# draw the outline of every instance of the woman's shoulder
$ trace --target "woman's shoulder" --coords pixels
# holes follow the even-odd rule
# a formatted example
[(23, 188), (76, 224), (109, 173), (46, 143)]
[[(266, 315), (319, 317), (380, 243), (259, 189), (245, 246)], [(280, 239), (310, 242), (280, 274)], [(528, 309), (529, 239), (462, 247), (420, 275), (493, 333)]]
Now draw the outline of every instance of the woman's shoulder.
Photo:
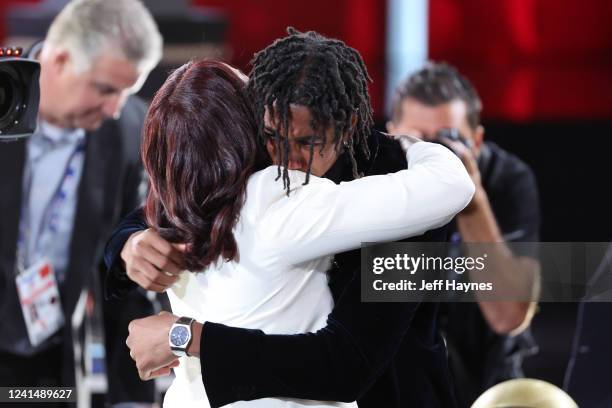
[(306, 173), (298, 170), (289, 170), (290, 192), (288, 196), (284, 184), (282, 174), (282, 169), (275, 165), (273, 165), (252, 174), (248, 181), (247, 188), (245, 206), (245, 212), (261, 214), (271, 207), (280, 204), (280, 205), (289, 204), (294, 201), (316, 192), (334, 185), (331, 180), (310, 175), (308, 184), (304, 185), (306, 178)]
[[(266, 168), (253, 173), (249, 179), (247, 189), (258, 188), (265, 187), (266, 191), (273, 195), (280, 194), (286, 196), (286, 191), (282, 177), (283, 169), (275, 165), (271, 165)], [(309, 176), (309, 183), (304, 185), (306, 178), (306, 173), (298, 170), (289, 170), (288, 173), (291, 189), (291, 193), (296, 192), (307, 186), (316, 186), (334, 184), (330, 180), (312, 175)]]

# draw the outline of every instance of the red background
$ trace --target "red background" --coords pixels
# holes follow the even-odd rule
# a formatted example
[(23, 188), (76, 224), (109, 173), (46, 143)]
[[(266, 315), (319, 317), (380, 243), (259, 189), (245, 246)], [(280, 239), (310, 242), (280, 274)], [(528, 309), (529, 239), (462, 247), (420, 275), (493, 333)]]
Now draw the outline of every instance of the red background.
[[(514, 121), (607, 118), (612, 116), (612, 2), (605, 0), (453, 0), (429, 0), (430, 55), (432, 59), (447, 61), (455, 65), (472, 80), (481, 94), (485, 106), (484, 117)], [(284, 34), (286, 26), (292, 25), (301, 30), (314, 29), (324, 34), (342, 39), (362, 53), (374, 81), (371, 92), (376, 112), (382, 112), (385, 64), (385, 1), (371, 0), (315, 0), (291, 2), (272, 0), (195, 0), (193, 4), (212, 6), (225, 10), (230, 21), (228, 40), (234, 64), (245, 68), (253, 53)], [(2, 15), (9, 4), (34, 3), (38, 0), (5, 0), (0, 3), (0, 11)], [(0, 23), (0, 39), (4, 32), (3, 17)]]

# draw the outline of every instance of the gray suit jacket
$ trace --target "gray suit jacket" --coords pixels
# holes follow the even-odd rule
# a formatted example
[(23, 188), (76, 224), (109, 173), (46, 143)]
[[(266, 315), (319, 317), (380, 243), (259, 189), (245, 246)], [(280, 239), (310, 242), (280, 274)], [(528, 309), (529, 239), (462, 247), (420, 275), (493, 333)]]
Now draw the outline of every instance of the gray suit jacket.
[[(95, 274), (99, 274), (104, 245), (116, 223), (126, 214), (140, 204), (139, 189), (142, 179), (142, 169), (139, 153), (140, 134), (147, 105), (133, 96), (126, 104), (119, 120), (107, 120), (96, 132), (88, 132), (86, 136), (86, 153), (83, 172), (78, 191), (78, 201), (70, 248), (70, 258), (65, 282), (60, 288), (60, 295), (67, 322), (63, 332), (59, 334), (64, 345), (66, 366), (72, 367), (72, 345), (69, 320), (78, 300), (82, 288), (90, 286)], [(18, 301), (15, 283), (15, 260), (22, 195), (23, 173), (26, 157), (26, 139), (13, 142), (0, 143), (0, 317), (0, 351), (12, 352), (24, 333), (24, 321)], [(112, 395), (114, 380), (125, 374), (134, 387), (143, 387), (137, 379), (137, 372), (124, 343), (127, 335), (127, 319), (152, 314), (151, 306), (141, 293), (136, 292), (133, 298), (121, 304), (104, 303), (107, 331), (107, 355), (113, 378), (109, 378)], [(113, 401), (146, 401), (152, 399), (152, 385), (145, 384), (145, 388), (150, 388), (143, 395), (136, 389), (136, 395), (116, 395)], [(74, 381), (72, 370), (66, 370), (64, 380), (67, 385)], [(124, 394), (133, 393), (123, 384)], [(120, 314), (110, 309), (122, 310)], [(113, 338), (108, 338), (109, 333), (113, 334)]]

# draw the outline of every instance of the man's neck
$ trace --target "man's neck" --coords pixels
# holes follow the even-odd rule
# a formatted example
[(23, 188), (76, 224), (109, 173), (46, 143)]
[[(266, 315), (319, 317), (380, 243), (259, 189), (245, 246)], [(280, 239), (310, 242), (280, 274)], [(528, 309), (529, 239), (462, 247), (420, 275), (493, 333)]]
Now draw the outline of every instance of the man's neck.
[(72, 143), (75, 142), (85, 134), (83, 130), (67, 127), (59, 126), (55, 123), (50, 122), (41, 116), (39, 116), (36, 133), (43, 135), (48, 139), (55, 144), (62, 142)]
[[(354, 179), (351, 159), (348, 153), (345, 151), (339, 155), (336, 161), (323, 177), (329, 179), (337, 184), (343, 181), (350, 181)], [(368, 141), (370, 156), (367, 160), (363, 154), (362, 154), (360, 146), (355, 146), (355, 150), (358, 172), (367, 174), (377, 155), (379, 142), (377, 132), (372, 132), (369, 136)]]
[(335, 162), (329, 170), (325, 173), (323, 177), (328, 179), (332, 181), (337, 184), (343, 181), (349, 181), (353, 179), (352, 174), (352, 170), (350, 164), (350, 159), (345, 151), (338, 156)]
[(47, 113), (47, 112), (40, 110), (38, 118), (39, 123), (43, 122), (47, 125), (65, 131), (72, 131), (77, 129), (69, 125), (66, 122), (62, 121), (56, 117)]

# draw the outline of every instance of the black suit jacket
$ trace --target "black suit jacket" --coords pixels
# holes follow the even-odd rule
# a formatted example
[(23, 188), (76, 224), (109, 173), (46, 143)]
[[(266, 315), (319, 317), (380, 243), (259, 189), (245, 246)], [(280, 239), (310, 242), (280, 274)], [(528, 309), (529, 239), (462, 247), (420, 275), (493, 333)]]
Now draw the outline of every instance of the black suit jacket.
[[(99, 274), (104, 245), (114, 225), (129, 211), (141, 203), (138, 193), (142, 178), (142, 169), (139, 156), (139, 139), (146, 108), (145, 104), (136, 98), (131, 98), (125, 106), (120, 119), (106, 121), (97, 131), (87, 133), (85, 162), (78, 192), (78, 199), (70, 249), (70, 258), (65, 282), (60, 286), (60, 295), (66, 321), (63, 331), (58, 336), (63, 343), (65, 352), (64, 360), (68, 368), (64, 374), (64, 383), (69, 384), (74, 383), (73, 360), (70, 321), (82, 288), (90, 286), (95, 274)], [(0, 347), (4, 352), (12, 352), (11, 345), (19, 341), (25, 324), (18, 301), (15, 279), (15, 257), (22, 196), (23, 172), (26, 159), (26, 139), (0, 144), (0, 238), (0, 332), (2, 336)], [(151, 401), (154, 396), (152, 385), (140, 385), (137, 372), (124, 343), (130, 318), (140, 317), (152, 313), (152, 306), (140, 292), (134, 292), (130, 297), (130, 301), (123, 317), (118, 312), (118, 304), (110, 303), (104, 305), (105, 323), (108, 338), (106, 343), (109, 370), (120, 375), (125, 382), (132, 383), (136, 388), (131, 390), (118, 387), (114, 377), (108, 379), (113, 402), (126, 401)]]
[[(437, 327), (438, 303), (361, 303), (360, 250), (335, 255), (335, 267), (330, 273), (330, 286), (336, 302), (326, 327), (315, 333), (291, 335), (266, 335), (262, 331), (230, 327), (212, 322), (204, 323), (201, 344), (201, 357), (203, 381), (212, 407), (217, 407), (240, 400), (250, 400), (267, 397), (287, 397), (336, 401), (358, 401), (360, 407), (454, 407), (455, 403), (444, 344)], [(140, 210), (123, 221), (107, 245), (105, 258), (109, 271), (106, 282), (108, 295), (122, 296), (135, 285), (125, 277), (119, 254), (129, 235), (145, 227)], [(358, 168), (367, 175), (384, 174), (407, 168), (406, 159), (398, 144), (375, 132), (370, 139), (371, 159), (358, 159)], [(352, 179), (350, 162), (342, 155), (326, 176), (336, 182)], [(410, 240), (417, 241), (447, 241), (446, 226)]]
[[(612, 390), (610, 386), (610, 377), (612, 373), (612, 353), (610, 346), (612, 339), (612, 328), (609, 323), (612, 312), (612, 305), (610, 301), (612, 297), (612, 243), (606, 248), (598, 247), (603, 250), (601, 263), (595, 271), (586, 271), (589, 278), (584, 299), (579, 306), (572, 350), (564, 381), (564, 390), (568, 392), (580, 407), (606, 408), (612, 406)], [(593, 250), (594, 245), (590, 244), (589, 256), (596, 259)]]

